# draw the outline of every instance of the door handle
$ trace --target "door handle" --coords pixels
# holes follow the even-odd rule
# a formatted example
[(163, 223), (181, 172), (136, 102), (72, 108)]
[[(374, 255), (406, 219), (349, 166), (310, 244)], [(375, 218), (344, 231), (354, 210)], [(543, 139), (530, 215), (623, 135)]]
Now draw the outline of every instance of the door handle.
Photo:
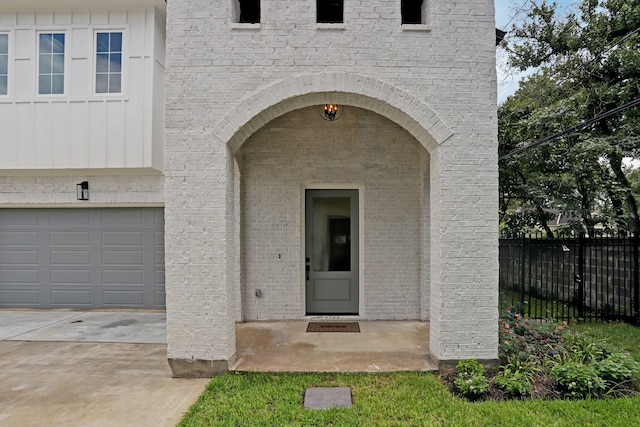
[(309, 281), (310, 279), (310, 259), (311, 258), (307, 257), (305, 259), (305, 273), (306, 281)]

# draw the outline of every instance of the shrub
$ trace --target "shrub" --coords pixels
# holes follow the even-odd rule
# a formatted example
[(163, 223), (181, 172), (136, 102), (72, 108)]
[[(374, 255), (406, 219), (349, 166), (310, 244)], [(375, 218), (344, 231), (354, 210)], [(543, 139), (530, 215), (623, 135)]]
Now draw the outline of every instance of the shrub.
[(523, 396), (529, 393), (533, 390), (533, 386), (530, 381), (529, 377), (524, 373), (519, 371), (512, 372), (508, 371), (504, 371), (494, 378), (494, 383), (497, 388), (505, 392), (510, 397), (518, 397)]
[(464, 360), (459, 361), (456, 367), (456, 371), (459, 375), (465, 373), (471, 375), (484, 375), (484, 369), (483, 365), (474, 359), (470, 359)]
[(611, 353), (607, 358), (594, 363), (600, 377), (606, 381), (617, 383), (627, 381), (632, 379), (634, 375), (640, 371), (640, 363), (636, 362), (630, 355), (620, 352)]
[(597, 369), (592, 365), (586, 365), (582, 363), (574, 361), (569, 361), (562, 364), (558, 364), (552, 369), (551, 374), (554, 379), (565, 396), (575, 398), (581, 398), (594, 397), (604, 390), (605, 386), (604, 380), (600, 377)]
[(470, 400), (476, 400), (487, 392), (489, 384), (484, 372), (483, 366), (476, 360), (471, 359), (458, 362), (456, 369), (457, 375), (454, 383), (459, 392), (465, 397)]
[(569, 352), (569, 356), (571, 360), (585, 364), (589, 364), (603, 360), (610, 356), (613, 352), (612, 347), (607, 343), (603, 341), (597, 341), (585, 335), (575, 335), (569, 337), (568, 342)]
[(507, 363), (514, 358), (528, 359), (533, 358), (542, 364), (545, 359), (554, 358), (563, 351), (564, 347), (563, 341), (567, 326), (567, 322), (558, 323), (550, 321), (546, 322), (536, 322), (524, 318), (519, 314), (508, 310), (499, 320), (499, 356), (502, 363)]

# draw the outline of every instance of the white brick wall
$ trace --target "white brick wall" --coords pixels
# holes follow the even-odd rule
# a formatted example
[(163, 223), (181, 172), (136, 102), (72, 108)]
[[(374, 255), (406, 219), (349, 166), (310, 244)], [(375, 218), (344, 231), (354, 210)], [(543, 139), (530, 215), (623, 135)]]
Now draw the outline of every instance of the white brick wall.
[[(313, 137), (308, 140), (317, 150), (313, 159), (326, 161), (315, 180), (325, 180), (328, 173), (346, 182), (373, 180), (365, 187), (365, 216), (369, 205), (366, 198), (387, 195), (392, 202), (389, 210), (380, 209), (380, 217), (389, 218), (399, 205), (418, 206), (423, 198), (422, 227), (415, 225), (415, 216), (406, 219), (430, 250), (411, 257), (415, 263), (406, 274), (423, 284), (421, 289), (409, 285), (393, 308), (383, 282), (397, 280), (390, 274), (377, 283), (369, 281), (378, 266), (365, 264), (365, 299), (370, 306), (387, 314), (407, 309), (411, 317), (428, 317), (431, 322), (431, 351), (440, 360), (497, 357), (497, 145), (494, 12), (492, 0), (429, 3), (429, 31), (402, 31), (398, 0), (345, 1), (345, 24), (334, 27), (316, 25), (314, 1), (262, 1), (262, 24), (249, 26), (231, 24), (231, 3), (227, 0), (174, 0), (168, 3), (166, 132), (165, 137), (167, 274), (169, 349), (169, 358), (227, 360), (233, 352), (234, 301), (237, 294), (237, 215), (232, 156), (246, 140), (259, 131), (243, 150), (252, 160), (244, 165), (243, 202), (249, 205), (258, 189), (268, 190), (264, 197), (285, 198), (293, 180), (280, 180), (277, 169), (265, 175), (270, 160), (282, 167), (283, 157), (269, 151), (285, 141), (261, 145), (256, 141), (277, 123), (296, 126), (299, 135), (309, 135), (307, 128), (318, 125), (310, 120), (290, 122), (304, 112), (286, 113), (331, 101), (372, 111), (395, 122), (427, 149), (429, 161), (409, 158), (407, 169), (389, 171), (385, 182), (370, 179), (363, 165), (372, 164), (370, 155), (360, 157), (354, 170), (345, 169), (346, 162), (329, 154)], [(282, 239), (272, 248), (258, 238), (255, 254), (243, 244), (243, 301), (246, 318), (285, 317), (300, 306), (300, 292), (277, 302), (300, 272), (299, 254)], [(257, 264), (272, 278), (286, 282), (273, 285), (273, 301), (258, 302), (248, 296), (258, 274)], [(430, 179), (416, 182), (415, 203), (392, 191), (394, 184), (427, 170)], [(366, 247), (375, 247), (376, 238), (396, 245), (395, 235), (375, 228), (376, 218), (370, 216)], [(286, 217), (294, 230), (299, 227), (299, 204), (288, 203), (272, 213)], [(301, 166), (307, 153), (301, 152), (285, 164), (302, 180)], [(275, 249), (286, 251), (280, 264), (269, 265)], [(372, 135), (371, 147), (380, 147), (385, 135)], [(414, 142), (395, 153), (419, 152)], [(411, 293), (419, 303), (402, 304)], [(343, 149), (350, 155), (355, 143)], [(262, 206), (276, 203), (259, 199)], [(366, 132), (366, 125), (352, 131)], [(422, 246), (414, 238), (412, 248)]]
[[(157, 173), (153, 173), (146, 175), (109, 175), (99, 174), (95, 171), (89, 171), (82, 175), (50, 175), (0, 176), (0, 208), (13, 207), (85, 207), (108, 206), (150, 205), (162, 205), (164, 201), (163, 177)], [(89, 201), (78, 201), (76, 194), (76, 184), (88, 180), (90, 196)]]

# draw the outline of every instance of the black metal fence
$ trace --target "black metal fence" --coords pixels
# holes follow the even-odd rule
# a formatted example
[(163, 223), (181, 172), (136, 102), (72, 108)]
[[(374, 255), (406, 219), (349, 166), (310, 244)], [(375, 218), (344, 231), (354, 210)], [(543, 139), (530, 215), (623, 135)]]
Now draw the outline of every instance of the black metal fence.
[(500, 238), (500, 267), (499, 284), (501, 309), (513, 308), (532, 318), (580, 319), (589, 320), (609, 320), (614, 319), (637, 322), (640, 312), (640, 295), (639, 234), (619, 237), (596, 237), (546, 238), (541, 235), (529, 235), (516, 238)]

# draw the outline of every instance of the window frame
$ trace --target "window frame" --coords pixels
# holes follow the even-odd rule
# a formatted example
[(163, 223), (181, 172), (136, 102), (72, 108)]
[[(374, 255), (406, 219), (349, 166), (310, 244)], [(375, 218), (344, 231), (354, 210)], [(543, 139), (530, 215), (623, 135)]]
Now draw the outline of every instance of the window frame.
[[(61, 29), (49, 30), (44, 29), (36, 31), (36, 55), (35, 92), (38, 97), (58, 97), (67, 96), (68, 90), (68, 81), (69, 59), (68, 51), (69, 33), (67, 29)], [(59, 34), (64, 35), (63, 70), (63, 89), (62, 93), (40, 93), (40, 79), (41, 75), (40, 70), (40, 59), (41, 55), (40, 44), (40, 39), (41, 35), (54, 35)], [(52, 76), (55, 74), (53, 73), (47, 75)]]
[[(92, 54), (93, 60), (91, 80), (92, 87), (91, 92), (94, 96), (115, 97), (121, 97), (125, 95), (125, 85), (127, 73), (126, 62), (126, 30), (121, 27), (113, 27), (109, 28), (93, 28), (93, 41)], [(121, 57), (120, 68), (120, 92), (97, 92), (97, 82), (98, 68), (97, 64), (98, 60), (98, 33), (121, 33), (121, 49), (120, 53)]]
[(6, 97), (10, 96), (11, 92), (12, 67), (11, 59), (12, 57), (11, 34), (11, 31), (6, 31), (0, 30), (0, 36), (7, 36), (7, 51), (6, 53), (7, 59), (6, 80), (7, 78), (6, 87), (6, 93), (0, 93), (0, 97)]

